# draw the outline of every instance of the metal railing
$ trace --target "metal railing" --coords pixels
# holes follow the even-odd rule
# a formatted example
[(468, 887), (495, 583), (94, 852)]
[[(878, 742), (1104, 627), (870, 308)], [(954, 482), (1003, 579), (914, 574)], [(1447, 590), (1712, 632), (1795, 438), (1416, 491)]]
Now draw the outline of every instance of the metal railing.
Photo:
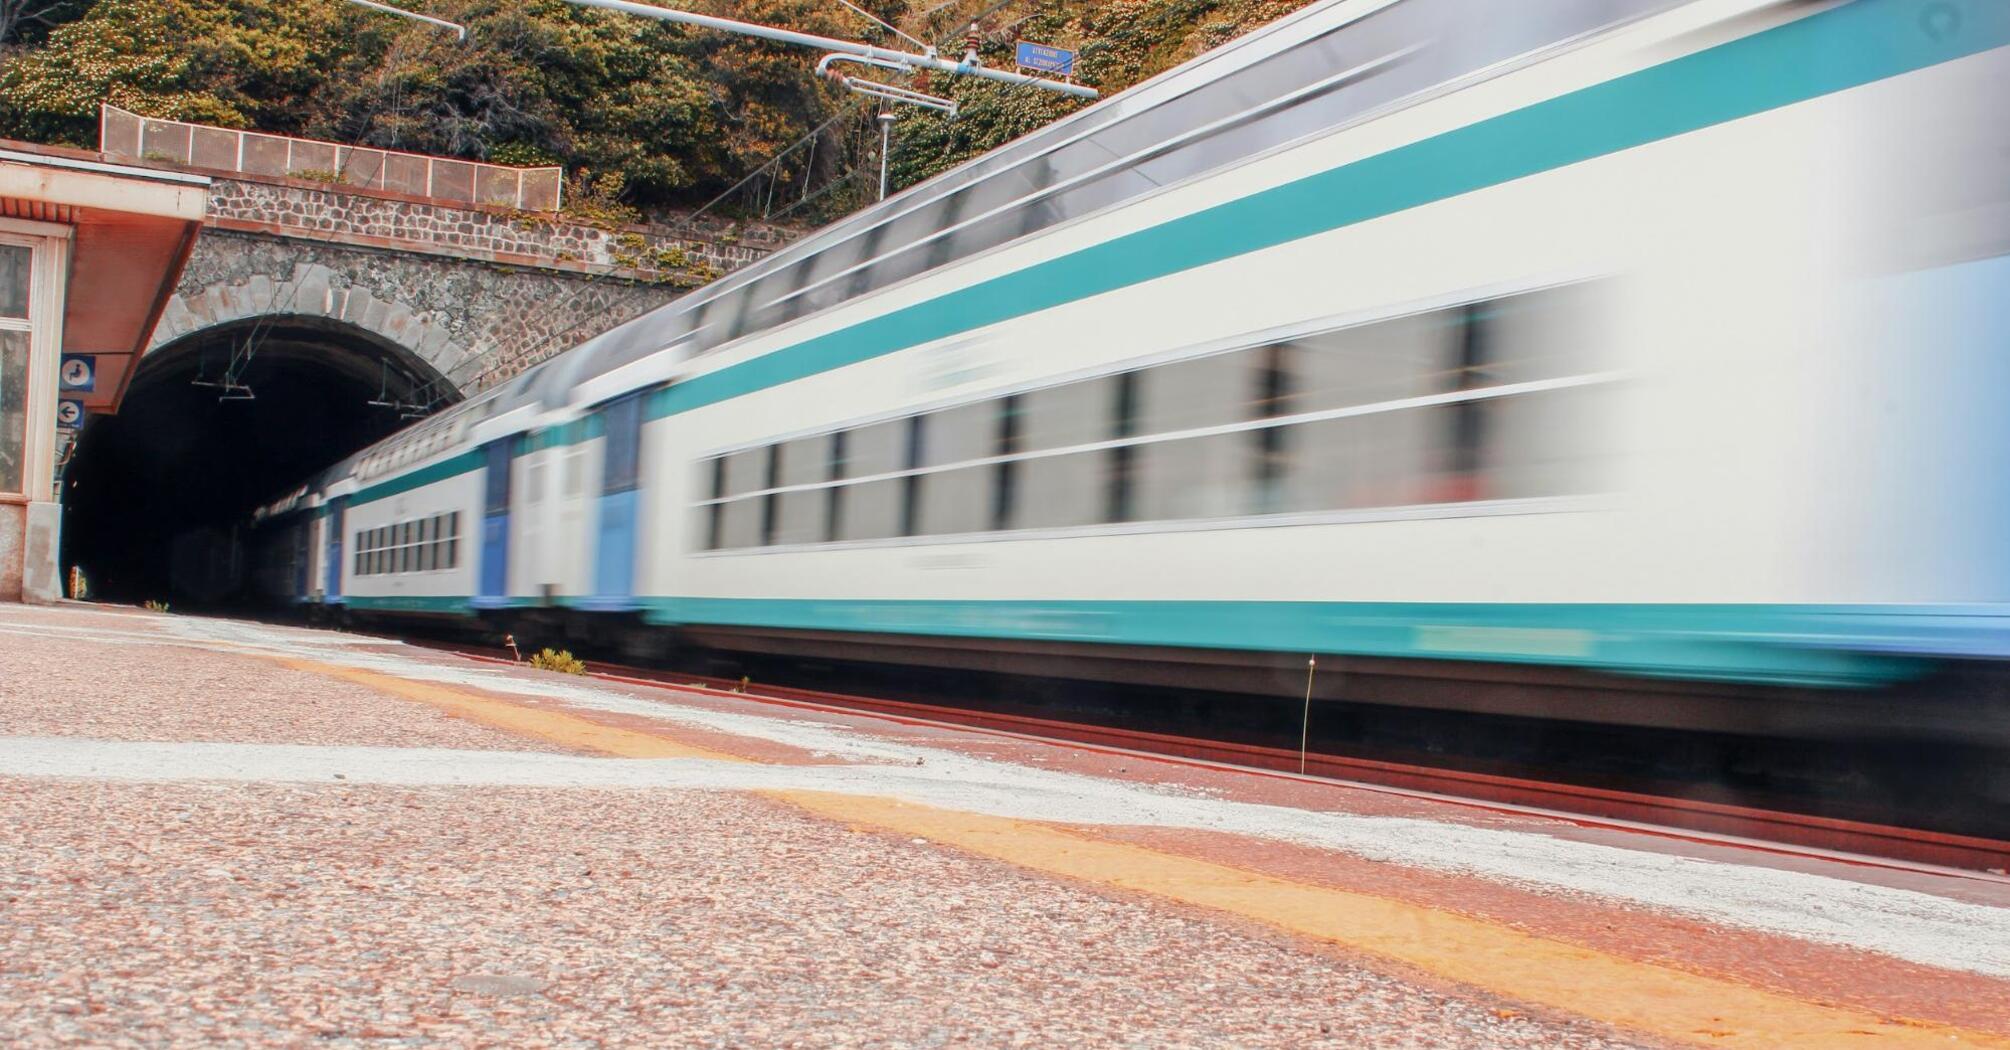
[(108, 156), (253, 175), (317, 179), (336, 185), (388, 191), (452, 202), (549, 212), (560, 209), (563, 183), (561, 167), (522, 168), (150, 118), (106, 104), (101, 106), (101, 151)]

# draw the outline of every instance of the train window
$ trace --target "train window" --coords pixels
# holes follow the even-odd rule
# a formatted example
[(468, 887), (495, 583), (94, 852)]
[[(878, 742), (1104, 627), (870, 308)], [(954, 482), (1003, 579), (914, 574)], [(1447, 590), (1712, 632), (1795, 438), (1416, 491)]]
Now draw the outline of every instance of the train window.
[[(996, 468), (985, 466), (946, 470), (908, 479), (915, 503), (910, 533), (928, 535), (981, 531), (990, 525)], [(916, 449), (920, 467), (931, 467), (991, 457), (997, 451), (998, 409), (994, 402), (980, 402), (915, 418), (927, 441)]]
[[(995, 466), (995, 475), (988, 527), (994, 530), (1002, 530), (1009, 527), (1015, 493), (1017, 462), (1006, 458)], [(1023, 421), (1023, 405), (1021, 396), (1011, 395), (997, 401), (995, 452), (998, 456), (1009, 457), (1020, 451), (1020, 432)]]
[(1474, 363), (1481, 373), (1468, 382), (1468, 387), (1503, 385), (1584, 373), (1597, 368), (1592, 356), (1597, 344), (1590, 329), (1596, 318), (1593, 288), (1587, 284), (1575, 284), (1512, 296), (1489, 303), (1472, 316), (1486, 327), (1482, 358)]
[(1285, 344), (1290, 350), (1285, 366), (1291, 373), (1292, 391), (1288, 399), (1289, 414), (1326, 411), (1437, 393), (1446, 389), (1447, 378), (1455, 371), (1462, 326), (1459, 311), (1434, 311), (1295, 339)]
[(562, 462), (562, 491), (565, 498), (576, 499), (584, 495), (585, 451), (584, 445), (574, 445), (565, 452)]
[[(1577, 286), (1473, 303), (976, 402), (714, 459), (711, 547), (727, 548), (1090, 525), (1105, 522), (1193, 520), (1563, 495), (1591, 490), (1594, 470), (1583, 435), (1594, 431), (1600, 396), (1590, 387), (1501, 391), (1503, 385), (1580, 376), (1591, 364), (1585, 289)], [(777, 487), (762, 500), (720, 498)]]
[(715, 498), (727, 498), (755, 491), (763, 487), (766, 480), (768, 450), (764, 447), (735, 452), (724, 457), (724, 485), (715, 493)]
[(1294, 426), (1287, 439), (1297, 453), (1286, 467), (1287, 509), (1303, 511), (1348, 510), (1473, 499), (1468, 479), (1453, 467), (1450, 420), (1456, 406), (1433, 406), (1321, 420)]
[(922, 492), (916, 532), (927, 536), (981, 531), (990, 528), (994, 513), (992, 487), (998, 472), (992, 465), (948, 469), (929, 474)]
[(542, 457), (529, 461), (526, 469), (523, 498), (527, 503), (536, 504), (544, 499), (544, 483), (546, 468)]
[[(779, 508), (779, 495), (770, 490), (761, 500), (760, 546), (774, 545), (778, 524)], [(772, 490), (779, 484), (782, 465), (783, 444), (775, 444), (766, 449), (767, 456), (763, 487)]]
[(726, 549), (739, 549), (759, 546), (762, 512), (765, 501), (758, 499), (738, 499), (723, 504), (720, 547)]
[(905, 419), (896, 419), (861, 427), (847, 432), (845, 439), (846, 466), (844, 476), (852, 479), (902, 470), (905, 465), (907, 424)]
[(829, 450), (831, 435), (819, 435), (812, 437), (795, 439), (782, 445), (777, 484), (781, 486), (796, 486), (822, 483), (830, 478), (831, 455)]
[(1133, 517), (1143, 521), (1220, 517), (1246, 513), (1251, 504), (1247, 486), (1255, 474), (1251, 435), (1241, 431), (1141, 444), (1133, 450)]
[(994, 402), (987, 401), (937, 411), (922, 417), (927, 445), (920, 450), (916, 466), (926, 468), (959, 463), (992, 455), (996, 450), (998, 408)]
[(819, 489), (805, 489), (783, 493), (778, 496), (778, 516), (771, 542), (778, 544), (798, 544), (819, 542), (826, 537), (827, 529), (825, 519), (829, 506), (827, 491)]
[[(833, 484), (825, 491), (826, 505), (824, 540), (837, 540), (843, 519), (845, 488), (840, 485)], [(828, 480), (835, 482), (844, 479), (848, 466), (846, 432), (840, 431), (830, 435), (828, 470)]]
[(1110, 411), (1116, 400), (1117, 377), (1104, 377), (1027, 392), (1019, 395), (1021, 418), (1018, 437), (1020, 450), (1027, 452), (1058, 448), (1106, 440), (1111, 436)]
[(1486, 487), (1483, 499), (1515, 499), (1582, 494), (1596, 491), (1599, 466), (1597, 445), (1583, 440), (1583, 435), (1601, 432), (1606, 401), (1597, 387), (1578, 387), (1543, 391), (1487, 401), (1484, 425), (1487, 441), (1481, 467)]
[(427, 518), (419, 521), (419, 529), (417, 559), (417, 571), (428, 572), (435, 568), (435, 552), (434, 535), (435, 519)]
[(606, 493), (619, 493), (633, 490), (638, 486), (641, 427), (641, 397), (631, 395), (611, 403), (602, 411), (605, 421), (604, 456), (603, 473)]
[(1139, 385), (1136, 434), (1145, 435), (1236, 423), (1256, 417), (1264, 364), (1262, 347), (1162, 365), (1138, 372)]
[(845, 490), (842, 519), (838, 535), (841, 540), (872, 540), (889, 538), (900, 535), (902, 494), (904, 490), (903, 478), (848, 485)]
[[(1135, 507), (1135, 446), (1127, 444), (1110, 449), (1105, 457), (1106, 479), (1103, 486), (1105, 504), (1103, 520), (1110, 522), (1123, 522), (1133, 520)], [(1111, 391), (1110, 438), (1114, 440), (1130, 439), (1136, 432), (1139, 416), (1139, 396), (1141, 383), (1137, 372), (1128, 372), (1115, 377), (1115, 385)]]
[(1103, 519), (1111, 459), (1105, 451), (1091, 451), (1021, 460), (1015, 479), (1015, 503), (1011, 515), (1011, 527), (1016, 529), (1065, 527), (1095, 524)]
[[(925, 478), (917, 474), (910, 474), (903, 478), (900, 517), (900, 535), (915, 536), (918, 530), (921, 492)], [(929, 430), (927, 416), (914, 416), (906, 420), (907, 427), (905, 470), (919, 469), (926, 459)]]
[(724, 497), (726, 490), (726, 457), (716, 457), (710, 460), (708, 498), (713, 501), (705, 506), (706, 530), (706, 549), (717, 550), (722, 546), (724, 505), (718, 501)]
[(458, 563), (458, 551), (460, 512), (456, 511), (449, 514), (447, 561), (447, 568), (456, 568)]

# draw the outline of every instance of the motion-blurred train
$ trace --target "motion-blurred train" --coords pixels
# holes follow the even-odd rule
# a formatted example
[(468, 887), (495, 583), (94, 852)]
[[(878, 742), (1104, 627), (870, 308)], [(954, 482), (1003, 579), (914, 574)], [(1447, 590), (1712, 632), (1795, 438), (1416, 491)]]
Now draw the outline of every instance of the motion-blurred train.
[[(1307, 655), (1320, 657), (1321, 691), (1401, 679), (1403, 703), (1496, 706), (1530, 683), (1568, 683), (1562, 714), (1643, 723), (1768, 722), (1781, 714), (1736, 702), (1754, 690), (1893, 697), (1920, 681), (2010, 655), (2010, 124), (2010, 4), (1997, 0), (1542, 0), (1330, 0), (1300, 12), (876, 205), (355, 454), (260, 513), (262, 581), (274, 595), (351, 615), (486, 619), (619, 641), (1243, 688), (1303, 680)], [(1666, 706), (1615, 699), (1611, 682), (1683, 684)], [(1934, 716), (1878, 702), (1864, 709), (1893, 723)]]

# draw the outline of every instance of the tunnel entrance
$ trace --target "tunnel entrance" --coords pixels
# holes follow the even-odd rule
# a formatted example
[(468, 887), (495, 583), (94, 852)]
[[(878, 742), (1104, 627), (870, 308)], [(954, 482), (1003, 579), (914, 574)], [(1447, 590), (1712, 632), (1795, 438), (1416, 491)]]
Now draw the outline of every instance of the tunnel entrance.
[(63, 479), (63, 570), (81, 567), (94, 598), (116, 601), (160, 600), (198, 607), (225, 607), (239, 600), (243, 575), (240, 527), (254, 509), (284, 495), (314, 472), (460, 398), (452, 384), (414, 354), (362, 329), (320, 317), (269, 316), (198, 331), (148, 354), (135, 375), (118, 414), (88, 420)]

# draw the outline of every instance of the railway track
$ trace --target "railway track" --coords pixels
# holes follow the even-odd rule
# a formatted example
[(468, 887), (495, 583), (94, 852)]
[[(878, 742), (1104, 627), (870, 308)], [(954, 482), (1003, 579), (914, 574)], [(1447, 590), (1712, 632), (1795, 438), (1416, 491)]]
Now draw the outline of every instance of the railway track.
[[(947, 727), (1052, 743), (1178, 765), (1232, 769), (1254, 775), (1332, 783), (1524, 815), (1535, 814), (1589, 827), (1612, 828), (1778, 854), (1817, 857), (1866, 866), (1918, 870), (2010, 883), (2010, 841), (1795, 812), (1418, 764), (1310, 752), (999, 711), (759, 683), (675, 670), (588, 661), (588, 675), (606, 681), (657, 687), (668, 686), (773, 705), (869, 716), (905, 724)], [(484, 662), (511, 664), (488, 648), (440, 640), (405, 639)]]

